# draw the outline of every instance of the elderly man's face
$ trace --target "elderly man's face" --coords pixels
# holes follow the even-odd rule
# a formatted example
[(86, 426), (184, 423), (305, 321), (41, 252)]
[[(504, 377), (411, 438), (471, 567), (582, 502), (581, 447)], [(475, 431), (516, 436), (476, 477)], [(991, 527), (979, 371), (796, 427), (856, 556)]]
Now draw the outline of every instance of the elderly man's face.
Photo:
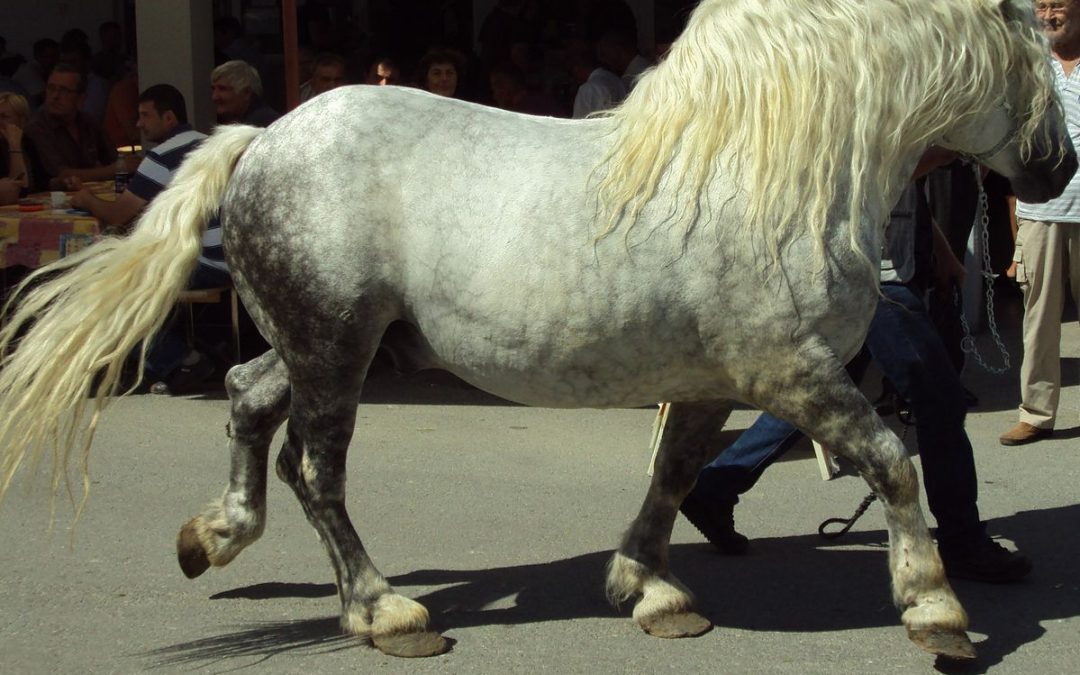
[(1072, 47), (1080, 47), (1080, 4), (1073, 0), (1036, 0), (1035, 5), (1036, 14), (1043, 24), (1044, 31), (1052, 46), (1056, 49)]
[(249, 110), (253, 96), (251, 91), (247, 89), (238, 91), (231, 82), (223, 78), (213, 81), (212, 85), (211, 100), (214, 105), (217, 118), (219, 122), (224, 123), (236, 122), (242, 120)]

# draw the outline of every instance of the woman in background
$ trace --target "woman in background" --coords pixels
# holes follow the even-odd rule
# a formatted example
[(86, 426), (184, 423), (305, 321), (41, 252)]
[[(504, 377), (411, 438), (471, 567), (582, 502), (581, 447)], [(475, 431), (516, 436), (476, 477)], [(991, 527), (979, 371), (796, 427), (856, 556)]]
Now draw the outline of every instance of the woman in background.
[[(23, 131), (29, 119), (29, 104), (23, 96), (10, 92), (0, 92), (0, 178), (7, 178), (18, 187), (18, 191), (25, 192), (33, 185), (29, 168), (31, 163), (27, 150), (28, 140), (23, 136)], [(5, 193), (10, 191), (10, 186), (5, 186)]]
[(458, 85), (464, 74), (465, 62), (464, 56), (455, 50), (443, 48), (432, 48), (420, 60), (417, 70), (420, 86), (430, 92), (447, 97), (457, 97)]

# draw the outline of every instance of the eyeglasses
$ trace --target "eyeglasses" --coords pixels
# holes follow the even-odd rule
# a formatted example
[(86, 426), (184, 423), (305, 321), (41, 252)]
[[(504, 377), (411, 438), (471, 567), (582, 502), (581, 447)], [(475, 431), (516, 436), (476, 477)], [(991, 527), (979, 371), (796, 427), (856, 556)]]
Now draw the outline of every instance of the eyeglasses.
[(1062, 0), (1046, 2), (1035, 2), (1035, 12), (1038, 14), (1064, 14), (1067, 10), (1070, 3)]
[(46, 92), (49, 94), (56, 94), (73, 95), (79, 92), (75, 90), (70, 88), (57, 85), (50, 84), (46, 86)]

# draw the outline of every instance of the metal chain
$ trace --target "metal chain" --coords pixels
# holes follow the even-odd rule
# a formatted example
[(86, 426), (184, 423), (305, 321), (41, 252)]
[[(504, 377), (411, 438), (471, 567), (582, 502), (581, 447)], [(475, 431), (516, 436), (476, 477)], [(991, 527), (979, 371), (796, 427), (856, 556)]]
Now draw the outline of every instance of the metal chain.
[[(988, 328), (1004, 364), (999, 367), (992, 366), (986, 362), (979, 350), (963, 311), (958, 312), (964, 336), (961, 341), (961, 350), (966, 354), (970, 354), (983, 369), (994, 375), (1000, 375), (1009, 371), (1011, 362), (1010, 355), (997, 329), (994, 308), (994, 281), (996, 276), (991, 271), (989, 236), (988, 228), (989, 224), (988, 199), (983, 186), (979, 164), (971, 163), (978, 189), (979, 202), (973, 227), (981, 240), (982, 250), (982, 265), (980, 271), (986, 286), (986, 313)], [(954, 289), (954, 299), (959, 307), (959, 300)]]
[[(980, 272), (986, 284), (986, 309), (987, 321), (990, 332), (1002, 358), (1003, 366), (995, 367), (988, 364), (981, 355), (964, 314), (960, 310), (959, 317), (964, 335), (961, 341), (961, 349), (966, 354), (970, 354), (981, 367), (992, 374), (999, 375), (1008, 371), (1011, 363), (1010, 355), (997, 329), (994, 311), (994, 274), (990, 271), (991, 267), (988, 230), (989, 224), (988, 199), (983, 186), (979, 164), (972, 163), (972, 167), (975, 175), (979, 198), (979, 202), (973, 227), (981, 239), (982, 249), (982, 265)], [(826, 539), (835, 539), (845, 535), (876, 499), (876, 493), (871, 493), (864, 498), (850, 518), (828, 518), (820, 524), (818, 530), (819, 535)], [(901, 441), (906, 440), (908, 428), (913, 424), (909, 411), (902, 410), (898, 404), (893, 411), (904, 425)], [(959, 293), (954, 289), (954, 301), (959, 309)], [(840, 525), (840, 530), (829, 531), (829, 527)]]

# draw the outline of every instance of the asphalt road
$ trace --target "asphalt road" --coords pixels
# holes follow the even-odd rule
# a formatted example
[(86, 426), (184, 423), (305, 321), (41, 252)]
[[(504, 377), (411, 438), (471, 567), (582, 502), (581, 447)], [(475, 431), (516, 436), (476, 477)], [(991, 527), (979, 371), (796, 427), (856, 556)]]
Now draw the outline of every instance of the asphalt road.
[[(403, 382), (375, 379), (362, 402), (349, 465), (349, 510), (376, 563), (400, 591), (426, 604), (437, 626), (457, 642), (452, 653), (426, 660), (395, 660), (338, 633), (338, 605), (330, 564), (287, 487), (272, 478), (266, 535), (229, 566), (187, 581), (175, 562), (174, 541), (179, 525), (222, 491), (227, 477), (226, 402), (221, 394), (175, 399), (137, 395), (117, 402), (102, 424), (91, 459), (93, 489), (83, 517), (73, 530), (69, 503), (60, 498), (55, 531), (48, 533), (49, 505), (42, 480), (22, 475), (0, 510), (0, 673), (260, 672), (557, 673), (654, 672), (779, 673), (931, 672), (935, 660), (907, 641), (888, 592), (883, 512), (875, 505), (846, 538), (830, 543), (815, 535), (823, 518), (849, 515), (868, 490), (857, 477), (822, 482), (808, 448), (794, 453), (771, 469), (737, 511), (738, 528), (753, 538), (751, 555), (739, 558), (718, 557), (683, 519), (676, 522), (671, 567), (698, 595), (700, 607), (717, 628), (698, 639), (667, 641), (645, 636), (629, 618), (630, 608), (612, 609), (603, 598), (604, 565), (644, 495), (653, 409), (563, 411), (506, 405), (440, 376), (426, 376)], [(1002, 448), (995, 438), (1015, 421), (1017, 349), (1012, 332), (1013, 372), (994, 377), (970, 368), (965, 379), (982, 401), (968, 418), (980, 474), (980, 506), (992, 533), (1024, 549), (1036, 566), (1026, 583), (996, 587), (956, 581), (980, 657), (966, 672), (1072, 673), (1080, 640), (1080, 578), (1077, 574), (1080, 465), (1080, 336), (1074, 324), (1066, 327), (1064, 412), (1055, 439), (1022, 448)], [(732, 433), (747, 426), (755, 413), (743, 409), (732, 416)]]

